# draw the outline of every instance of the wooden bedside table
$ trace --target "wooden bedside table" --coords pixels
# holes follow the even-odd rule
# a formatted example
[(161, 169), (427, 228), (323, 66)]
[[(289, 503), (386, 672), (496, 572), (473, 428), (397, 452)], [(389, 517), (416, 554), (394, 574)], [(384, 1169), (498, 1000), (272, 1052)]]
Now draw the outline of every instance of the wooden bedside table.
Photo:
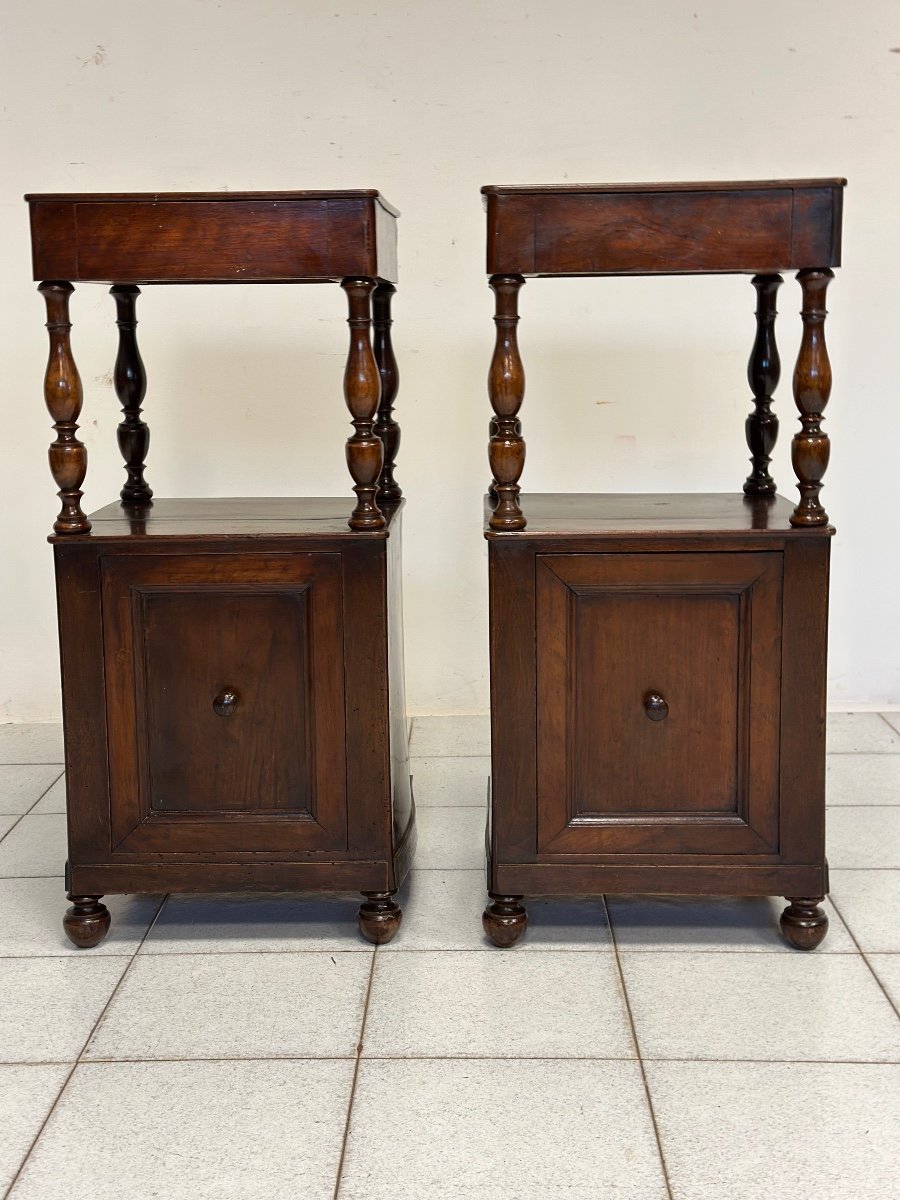
[[(62, 501), (53, 536), (59, 608), (69, 832), (67, 935), (79, 947), (95, 946), (110, 928), (104, 893), (296, 889), (361, 891), (360, 930), (373, 943), (390, 941), (402, 916), (392, 897), (407, 872), (414, 848), (414, 809), (408, 767), (400, 598), (401, 491), (392, 474), (400, 435), (391, 413), (399, 378), (389, 335), (396, 269), (396, 211), (375, 191), (119, 195), (30, 195), (34, 276), (46, 301), (50, 347), (44, 394), (57, 433), (49, 461)], [(144, 284), (333, 282), (339, 282), (348, 296), (350, 341), (343, 388), (354, 430), (345, 450), (357, 501), (312, 498), (155, 500), (144, 476), (149, 434), (140, 414), (147, 382), (136, 339), (136, 301)], [(120, 338), (113, 381), (124, 413), (118, 432), (127, 477), (120, 500), (88, 518), (80, 508), (87, 452), (76, 436), (83, 395), (70, 344), (69, 301), (73, 282), (111, 282)]]
[[(781, 930), (792, 946), (811, 950), (824, 938), (828, 919), (819, 905), (828, 888), (824, 844), (825, 709), (828, 577), (831, 528), (819, 497), (830, 445), (820, 425), (832, 382), (824, 334), (826, 289), (839, 262), (843, 179), (804, 181), (544, 187), (486, 187), (488, 273), (496, 299), (496, 346), (490, 370), (492, 482), (486, 511), (491, 605), (492, 779), (486, 933), (499, 946), (513, 945), (526, 928), (525, 895), (639, 892), (709, 895), (786, 895)], [(737, 495), (519, 495), (525, 450), (519, 418), (525, 377), (517, 343), (518, 294), (526, 276), (707, 274), (750, 273), (757, 294), (756, 337), (747, 371), (755, 406), (745, 425), (753, 470)], [(801, 424), (791, 445), (800, 498), (796, 506), (777, 496), (768, 468), (779, 425), (769, 406), (781, 372), (774, 336), (775, 298), (783, 270), (797, 270), (802, 294), (803, 336), (792, 384)]]

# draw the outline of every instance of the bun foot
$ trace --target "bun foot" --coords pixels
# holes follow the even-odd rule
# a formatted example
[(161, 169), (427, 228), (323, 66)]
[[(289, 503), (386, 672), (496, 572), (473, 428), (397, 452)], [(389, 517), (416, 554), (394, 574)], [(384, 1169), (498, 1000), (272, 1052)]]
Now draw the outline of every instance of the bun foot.
[(391, 941), (399, 929), (402, 919), (402, 909), (393, 901), (391, 892), (365, 892), (366, 901), (361, 904), (358, 915), (359, 931), (366, 940), (376, 945), (386, 944)]
[(780, 916), (780, 924), (783, 935), (788, 943), (796, 949), (807, 951), (815, 949), (825, 937), (828, 927), (828, 918), (824, 911), (818, 907), (824, 897), (810, 898), (788, 898), (789, 905)]
[(83, 949), (95, 947), (103, 940), (110, 928), (111, 918), (108, 910), (104, 904), (100, 903), (101, 896), (81, 896), (68, 894), (67, 898), (72, 902), (72, 906), (66, 911), (63, 922), (65, 932), (72, 945)]
[(522, 896), (511, 896), (489, 893), (492, 903), (487, 906), (482, 917), (483, 927), (487, 936), (494, 945), (503, 948), (512, 947), (527, 929), (527, 912), (519, 902)]

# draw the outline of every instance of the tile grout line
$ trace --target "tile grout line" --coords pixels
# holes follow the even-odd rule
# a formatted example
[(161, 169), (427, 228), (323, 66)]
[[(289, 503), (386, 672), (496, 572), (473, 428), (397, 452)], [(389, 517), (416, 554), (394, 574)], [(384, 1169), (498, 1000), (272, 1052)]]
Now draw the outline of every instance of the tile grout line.
[(891, 731), (895, 735), (899, 732), (891, 723), (888, 719), (886, 714), (878, 711), (878, 715), (884, 722)]
[(670, 1179), (661, 1137), (638, 1038), (619, 953), (618, 945), (612, 920), (604, 893), (603, 902), (609, 927), (613, 951), (634, 1048), (641, 1075), (646, 1100), (651, 1119), (668, 1200), (674, 1200)]
[(372, 989), (378, 945), (373, 951), (361, 1025), (347, 1110), (332, 1200), (338, 1200), (344, 1165), (347, 1145), (362, 1053), (364, 1046), (364, 1038)]
[[(64, 769), (57, 778), (52, 781), (29, 807), (24, 813), (18, 814), (6, 814), (17, 816), (17, 818), (11, 826), (0, 837), (1, 844), (21, 822), (25, 816), (30, 815), (33, 809), (48, 793), (55, 785), (64, 774)], [(41, 765), (39, 764), (2, 764), (5, 765)], [(59, 814), (34, 814), (40, 816), (57, 815)]]
[(8, 1188), (4, 1193), (2, 1200), (7, 1200), (16, 1186), (22, 1172), (43, 1132), (54, 1113), (75, 1071), (82, 1061), (82, 1057), (93, 1036), (103, 1019), (144, 942), (155, 924), (165, 903), (166, 897), (164, 896), (146, 930), (122, 972), (100, 1013), (91, 1028), (77, 1056), (63, 1082), (51, 1106), (29, 1146), (12, 1179)]
[(862, 950), (854, 934), (834, 900), (829, 895), (829, 901), (835, 909), (863, 961), (894, 1012), (900, 1019), (900, 1010), (891, 996), (888, 992), (868, 958), (866, 952)]

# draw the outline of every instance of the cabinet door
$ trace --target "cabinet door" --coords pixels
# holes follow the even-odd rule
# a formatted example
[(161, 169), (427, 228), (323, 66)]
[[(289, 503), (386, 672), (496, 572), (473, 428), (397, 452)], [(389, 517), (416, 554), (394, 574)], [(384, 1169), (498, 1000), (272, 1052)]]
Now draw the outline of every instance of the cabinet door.
[(340, 554), (225, 554), (108, 556), (101, 559), (104, 651), (109, 739), (111, 852), (122, 854), (318, 851), (347, 848), (344, 743), (343, 653)]
[(770, 854), (778, 852), (778, 737), (780, 710), (782, 557), (780, 553), (717, 553), (542, 555), (536, 561), (538, 852), (556, 854)]

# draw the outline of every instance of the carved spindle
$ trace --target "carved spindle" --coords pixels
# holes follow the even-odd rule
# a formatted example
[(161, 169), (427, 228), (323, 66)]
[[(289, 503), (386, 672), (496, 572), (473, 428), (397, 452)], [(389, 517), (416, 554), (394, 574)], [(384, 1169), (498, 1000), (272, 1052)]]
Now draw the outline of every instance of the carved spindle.
[(376, 498), (378, 502), (395, 503), (402, 497), (402, 491), (394, 476), (395, 464), (401, 438), (400, 427), (392, 415), (399, 384), (399, 373), (391, 338), (391, 302), (396, 289), (392, 284), (380, 280), (373, 296), (373, 349), (381, 380), (381, 397), (374, 432), (381, 439), (384, 449), (384, 457)]
[(378, 945), (385, 944), (391, 941), (399, 929), (402, 919), (402, 910), (393, 899), (393, 892), (363, 892), (366, 899), (360, 906), (358, 914), (358, 924), (362, 936), (371, 943)]
[(87, 450), (76, 436), (83, 398), (81, 381), (72, 353), (70, 340), (69, 297), (74, 289), (68, 281), (47, 281), (40, 284), (38, 289), (45, 299), (50, 347), (44, 382), (44, 398), (57, 436), (49, 449), (50, 469), (58, 488), (61, 509), (52, 529), (59, 534), (73, 534), (89, 532), (91, 524), (81, 507), (82, 490), (87, 466)]
[(748, 366), (747, 376), (754, 397), (755, 411), (747, 417), (745, 425), (747, 443), (751, 453), (752, 470), (742, 488), (747, 496), (769, 496), (775, 494), (776, 484), (768, 470), (779, 429), (778, 417), (770, 410), (774, 393), (780, 379), (781, 365), (775, 337), (776, 302), (778, 289), (783, 281), (779, 274), (753, 276), (752, 283), (757, 292), (756, 335)]
[(793, 378), (794, 399), (800, 414), (801, 429), (792, 439), (792, 464), (797, 477), (800, 500), (789, 521), (795, 526), (814, 526), (827, 524), (828, 517), (819, 500), (823, 477), (828, 464), (830, 448), (828, 435), (821, 428), (822, 416), (830, 395), (832, 381), (831, 368), (824, 336), (826, 290), (833, 276), (831, 269), (799, 270), (797, 277), (802, 289), (803, 303), (801, 314), (803, 322), (803, 335)]
[(350, 528), (361, 530), (382, 529), (386, 523), (375, 501), (384, 455), (382, 440), (374, 433), (374, 423), (380, 399), (381, 381), (370, 338), (371, 319), (370, 298), (376, 286), (375, 280), (368, 278), (345, 278), (341, 285), (347, 294), (349, 309), (350, 345), (344, 378), (344, 394), (355, 432), (348, 440), (346, 448), (348, 466), (354, 482), (357, 504), (349, 520)]
[(524, 397), (525, 379), (517, 342), (517, 305), (519, 288), (526, 282), (521, 275), (494, 275), (489, 284), (495, 294), (495, 309), (496, 341), (488, 379), (489, 395), (495, 414), (489, 445), (489, 459), (493, 477), (493, 492), (497, 497), (497, 503), (490, 521), (491, 528), (497, 530), (516, 530), (526, 527), (526, 519), (518, 503), (519, 489), (518, 482), (524, 466), (525, 446), (517, 416)]
[(780, 919), (781, 930), (788, 943), (797, 949), (809, 951), (816, 948), (823, 940), (827, 932), (829, 923), (827, 914), (819, 906), (824, 896), (804, 898), (787, 898), (789, 902), (788, 906), (782, 913)]
[(149, 428), (141, 418), (141, 408), (146, 392), (146, 373), (137, 342), (136, 331), (136, 302), (141, 290), (136, 285), (116, 284), (109, 289), (116, 302), (119, 343), (114, 372), (115, 391), (123, 410), (123, 419), (117, 429), (118, 445), (124, 460), (127, 479), (120, 493), (121, 501), (127, 505), (144, 505), (151, 503), (153, 492), (144, 479), (145, 462), (149, 445)]

